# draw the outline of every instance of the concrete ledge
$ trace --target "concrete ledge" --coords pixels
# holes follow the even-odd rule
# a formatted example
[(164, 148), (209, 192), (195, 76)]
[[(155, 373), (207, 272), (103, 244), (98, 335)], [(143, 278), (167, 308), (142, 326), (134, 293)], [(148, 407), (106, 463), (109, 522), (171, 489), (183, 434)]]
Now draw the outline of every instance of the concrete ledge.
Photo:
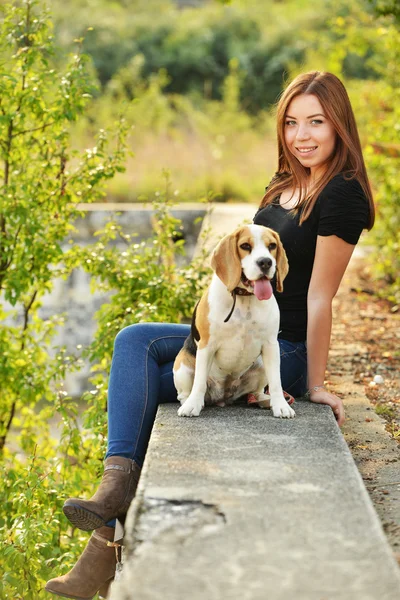
[(295, 405), (297, 418), (289, 421), (274, 419), (269, 411), (238, 405), (231, 407), (206, 409), (199, 418), (181, 419), (176, 416), (178, 404), (160, 406), (154, 427), (137, 496), (131, 507), (126, 524), (127, 556), (121, 580), (113, 584), (111, 600), (211, 600), (397, 600), (400, 596), (400, 573), (356, 466), (329, 407), (298, 401)]

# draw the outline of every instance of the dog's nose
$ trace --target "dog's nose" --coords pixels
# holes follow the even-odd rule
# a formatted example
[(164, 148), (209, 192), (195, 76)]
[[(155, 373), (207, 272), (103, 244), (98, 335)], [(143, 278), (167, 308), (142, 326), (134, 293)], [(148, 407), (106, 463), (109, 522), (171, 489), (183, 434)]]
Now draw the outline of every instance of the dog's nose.
[(257, 260), (256, 263), (259, 267), (263, 273), (265, 273), (271, 268), (272, 264), (272, 259), (267, 257), (264, 257)]

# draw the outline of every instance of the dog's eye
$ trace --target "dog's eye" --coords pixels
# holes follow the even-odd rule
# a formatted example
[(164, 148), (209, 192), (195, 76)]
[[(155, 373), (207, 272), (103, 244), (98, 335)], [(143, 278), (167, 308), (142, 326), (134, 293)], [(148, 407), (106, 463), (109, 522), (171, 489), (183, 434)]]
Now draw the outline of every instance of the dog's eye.
[(272, 251), (270, 250), (275, 250), (277, 248), (277, 244), (275, 243), (270, 243), (268, 247), (269, 250)]
[(247, 251), (251, 251), (252, 249), (251, 245), (248, 243), (244, 243), (240, 245), (240, 248)]

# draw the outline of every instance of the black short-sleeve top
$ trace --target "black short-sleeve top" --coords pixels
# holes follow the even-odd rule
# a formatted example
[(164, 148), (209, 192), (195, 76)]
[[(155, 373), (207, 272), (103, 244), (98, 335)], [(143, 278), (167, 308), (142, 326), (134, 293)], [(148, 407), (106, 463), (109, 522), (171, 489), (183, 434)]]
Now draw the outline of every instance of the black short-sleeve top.
[(313, 267), (317, 237), (335, 235), (352, 245), (357, 243), (363, 229), (369, 226), (369, 203), (358, 180), (345, 178), (343, 174), (337, 174), (322, 190), (308, 219), (300, 225), (300, 214), (280, 206), (278, 197), (272, 203), (258, 210), (253, 223), (269, 227), (278, 232), (286, 252), (289, 264), (289, 272), (283, 283), (284, 289), (282, 293), (274, 291), (280, 310), (280, 327), (279, 338), (294, 342), (306, 340), (307, 322), (307, 295)]

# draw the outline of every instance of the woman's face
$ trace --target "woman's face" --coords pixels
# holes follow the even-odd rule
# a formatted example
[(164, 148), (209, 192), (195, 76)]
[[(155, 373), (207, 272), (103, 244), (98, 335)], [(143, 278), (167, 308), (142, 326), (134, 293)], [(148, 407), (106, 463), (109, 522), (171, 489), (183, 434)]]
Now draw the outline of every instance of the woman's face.
[(312, 177), (321, 176), (326, 169), (327, 163), (335, 149), (336, 133), (332, 125), (325, 115), (322, 107), (317, 97), (311, 94), (301, 94), (293, 99), (288, 107), (285, 119), (285, 140), (290, 152), (295, 156), (304, 167), (310, 168)]

